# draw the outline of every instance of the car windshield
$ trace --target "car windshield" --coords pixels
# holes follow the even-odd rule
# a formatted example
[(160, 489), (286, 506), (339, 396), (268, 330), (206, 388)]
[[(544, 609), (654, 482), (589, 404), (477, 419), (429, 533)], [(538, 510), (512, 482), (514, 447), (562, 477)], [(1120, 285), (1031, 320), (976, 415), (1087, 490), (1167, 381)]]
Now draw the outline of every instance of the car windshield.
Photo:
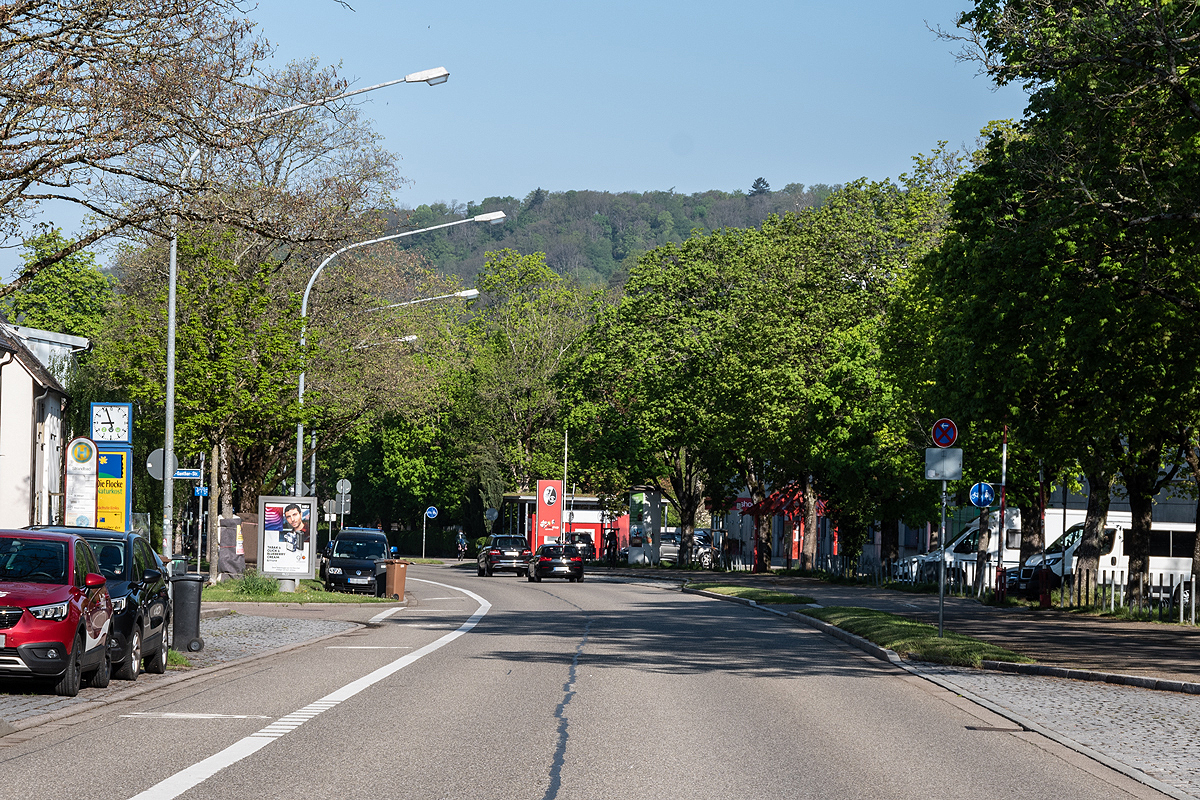
[(525, 541), (519, 537), (502, 537), (494, 540), (493, 547), (500, 549), (524, 549), (525, 545)]
[(106, 579), (115, 580), (128, 580), (128, 574), (125, 561), (125, 548), (122, 543), (113, 541), (101, 541), (89, 540), (88, 542), (96, 556), (101, 573)]
[(338, 558), (369, 559), (381, 559), (386, 557), (386, 544), (379, 539), (344, 539), (340, 538), (335, 541), (333, 553), (333, 557)]
[(573, 557), (579, 554), (576, 547), (569, 545), (545, 545), (539, 551), (541, 555), (556, 558), (565, 556), (569, 557)]
[(58, 584), (67, 584), (67, 551), (65, 542), (29, 539), (9, 538), (0, 538), (0, 580)]

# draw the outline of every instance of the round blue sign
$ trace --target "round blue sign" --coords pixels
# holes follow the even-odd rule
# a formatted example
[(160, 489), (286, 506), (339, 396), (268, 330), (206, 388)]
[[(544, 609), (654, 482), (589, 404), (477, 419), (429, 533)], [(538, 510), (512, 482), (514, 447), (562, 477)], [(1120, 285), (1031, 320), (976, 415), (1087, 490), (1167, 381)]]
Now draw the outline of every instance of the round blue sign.
[(970, 489), (969, 495), (971, 503), (976, 507), (983, 508), (991, 506), (995, 498), (995, 493), (991, 485), (987, 483), (976, 483)]
[(438, 514), (436, 507), (431, 506), (426, 509), (425, 514), (427, 518), (432, 519), (436, 518)]

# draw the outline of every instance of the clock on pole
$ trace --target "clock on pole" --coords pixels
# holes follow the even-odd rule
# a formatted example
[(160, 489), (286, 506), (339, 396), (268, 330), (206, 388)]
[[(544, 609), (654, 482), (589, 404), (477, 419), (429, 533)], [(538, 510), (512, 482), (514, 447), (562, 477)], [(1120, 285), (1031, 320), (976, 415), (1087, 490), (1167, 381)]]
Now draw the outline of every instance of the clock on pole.
[(102, 403), (92, 402), (90, 415), (91, 435), (92, 441), (131, 444), (132, 422), (132, 403)]

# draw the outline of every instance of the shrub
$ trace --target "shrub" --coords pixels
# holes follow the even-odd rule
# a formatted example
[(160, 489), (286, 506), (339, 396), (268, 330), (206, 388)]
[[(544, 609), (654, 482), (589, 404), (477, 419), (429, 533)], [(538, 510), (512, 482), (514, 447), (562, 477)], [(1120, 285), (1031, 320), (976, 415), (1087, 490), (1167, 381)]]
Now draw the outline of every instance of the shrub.
[(246, 596), (266, 596), (278, 593), (278, 584), (275, 579), (261, 574), (254, 570), (247, 570), (231, 589), (236, 594)]

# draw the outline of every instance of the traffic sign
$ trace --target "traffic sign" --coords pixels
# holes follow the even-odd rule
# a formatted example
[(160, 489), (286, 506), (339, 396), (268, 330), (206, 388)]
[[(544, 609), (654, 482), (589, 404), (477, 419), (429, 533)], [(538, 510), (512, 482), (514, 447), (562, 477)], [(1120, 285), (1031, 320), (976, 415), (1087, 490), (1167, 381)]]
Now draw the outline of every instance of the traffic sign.
[(953, 445), (957, 438), (957, 428), (954, 422), (947, 418), (941, 418), (934, 423), (932, 431), (932, 436), (934, 444), (939, 447), (947, 448)]
[(425, 516), (430, 519), (434, 519), (438, 516), (438, 511), (436, 507), (430, 506), (425, 510)]
[[(164, 474), (163, 466), (164, 456), (164, 448), (158, 448), (151, 452), (148, 457), (146, 465), (148, 473), (156, 480), (163, 480)], [(172, 474), (179, 469), (178, 458), (172, 453)]]
[(182, 468), (177, 468), (173, 474), (173, 478), (177, 480), (202, 480), (202, 469)]
[(346, 494), (350, 492), (352, 487), (351, 483), (348, 479), (342, 478), (337, 481), (336, 489), (339, 494)]
[(209, 497), (209, 491), (208, 487), (204, 486), (198, 486), (194, 488), (194, 496), (201, 497)]
[(962, 479), (962, 450), (958, 448), (926, 448), (925, 452), (926, 462), (925, 477), (929, 480), (944, 480), (949, 481)]
[(972, 504), (979, 508), (985, 508), (991, 506), (995, 499), (995, 492), (990, 484), (981, 482), (973, 485), (970, 489), (969, 497)]

